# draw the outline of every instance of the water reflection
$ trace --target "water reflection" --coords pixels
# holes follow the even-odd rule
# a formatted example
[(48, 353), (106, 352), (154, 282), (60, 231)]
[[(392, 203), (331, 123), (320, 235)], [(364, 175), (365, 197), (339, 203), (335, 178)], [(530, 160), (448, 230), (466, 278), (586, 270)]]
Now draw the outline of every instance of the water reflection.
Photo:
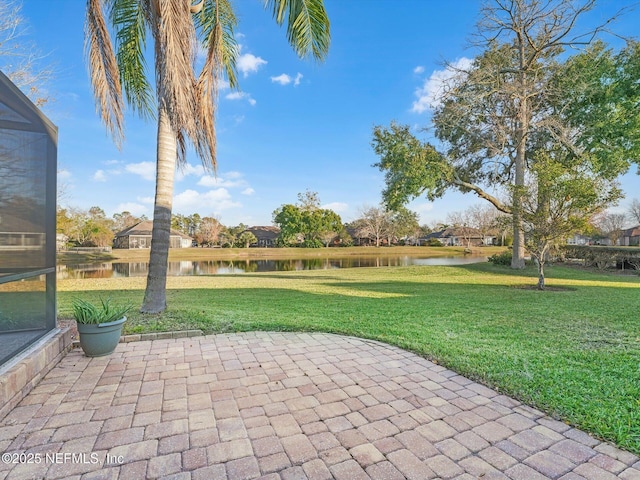
[[(391, 267), (417, 265), (462, 265), (487, 261), (487, 256), (428, 257), (395, 256), (389, 257), (370, 257), (363, 257), (284, 259), (265, 259), (186, 261), (170, 261), (168, 267), (168, 276), (179, 276), (235, 274), (259, 272), (316, 270), (369, 267)], [(77, 279), (88, 278), (143, 277), (148, 274), (148, 262), (106, 262), (100, 263), (65, 265), (58, 265), (58, 279), (72, 278)]]

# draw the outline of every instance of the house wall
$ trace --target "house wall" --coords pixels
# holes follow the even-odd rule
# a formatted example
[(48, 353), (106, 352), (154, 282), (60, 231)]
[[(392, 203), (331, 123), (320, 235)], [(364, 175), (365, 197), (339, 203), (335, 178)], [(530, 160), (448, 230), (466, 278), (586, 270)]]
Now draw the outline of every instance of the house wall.
[[(135, 249), (147, 249), (151, 247), (151, 235), (131, 235), (127, 236), (117, 237), (114, 241), (114, 248)], [(173, 235), (170, 238), (170, 248), (186, 248), (191, 247), (193, 241), (189, 238), (182, 238), (181, 236)]]

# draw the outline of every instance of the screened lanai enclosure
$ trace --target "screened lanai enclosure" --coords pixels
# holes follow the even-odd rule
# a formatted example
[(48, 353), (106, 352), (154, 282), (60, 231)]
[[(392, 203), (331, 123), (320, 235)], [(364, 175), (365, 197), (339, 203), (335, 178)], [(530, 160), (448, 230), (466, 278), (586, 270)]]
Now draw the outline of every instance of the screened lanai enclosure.
[(57, 129), (39, 110), (5, 75), (0, 72), (0, 366), (53, 329), (56, 323), (55, 270), (55, 242)]

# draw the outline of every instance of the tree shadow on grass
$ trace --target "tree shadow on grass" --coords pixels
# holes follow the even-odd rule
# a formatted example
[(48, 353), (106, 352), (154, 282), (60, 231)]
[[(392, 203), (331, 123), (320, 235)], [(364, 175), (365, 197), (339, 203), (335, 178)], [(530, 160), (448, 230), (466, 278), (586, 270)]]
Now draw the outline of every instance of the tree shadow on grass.
[[(620, 283), (636, 283), (640, 284), (640, 276), (625, 276), (613, 272), (589, 271), (562, 264), (545, 264), (545, 280), (566, 280), (589, 281)], [(477, 274), (490, 274), (498, 276), (505, 276), (531, 278), (537, 283), (538, 271), (536, 265), (530, 265), (521, 270), (512, 269), (508, 266), (494, 265), (488, 262), (475, 264), (454, 266), (448, 267), (454, 269), (462, 269)]]

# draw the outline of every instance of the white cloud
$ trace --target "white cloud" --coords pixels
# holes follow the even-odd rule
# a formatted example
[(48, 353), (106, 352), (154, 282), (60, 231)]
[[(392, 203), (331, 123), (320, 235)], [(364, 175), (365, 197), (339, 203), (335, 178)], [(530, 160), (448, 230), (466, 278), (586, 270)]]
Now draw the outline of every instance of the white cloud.
[(128, 164), (124, 167), (126, 171), (140, 176), (145, 180), (154, 181), (155, 179), (155, 172), (156, 166), (154, 162), (142, 162), (133, 164)]
[(424, 83), (421, 88), (416, 89), (415, 94), (418, 99), (414, 101), (411, 110), (412, 112), (421, 113), (435, 108), (440, 105), (441, 100), (446, 88), (456, 76), (469, 69), (472, 64), (472, 60), (466, 57), (462, 57), (444, 69), (434, 71)]
[(231, 92), (225, 96), (226, 99), (231, 100), (239, 100), (246, 99), (249, 104), (253, 106), (257, 103), (256, 102), (251, 96), (251, 95), (245, 92)]
[(267, 61), (250, 53), (246, 53), (239, 56), (237, 60), (237, 69), (246, 77), (251, 73), (256, 73), (261, 66), (267, 64)]
[(234, 182), (230, 182), (225, 180), (220, 177), (209, 175), (204, 175), (197, 183), (197, 185), (205, 187), (229, 187), (236, 186)]
[(298, 86), (303, 76), (302, 74), (298, 72), (294, 79), (289, 75), (285, 73), (274, 77), (270, 77), (273, 83), (278, 83), (284, 86), (290, 84), (292, 81), (294, 86)]
[(238, 100), (244, 98), (247, 94), (244, 92), (233, 92), (226, 95), (225, 98), (231, 100)]
[(92, 177), (94, 181), (101, 182), (106, 182), (107, 180), (107, 178), (104, 171), (102, 170), (97, 170)]
[(137, 201), (142, 203), (147, 204), (153, 205), (155, 201), (156, 200), (152, 197), (137, 197)]
[(69, 180), (72, 176), (71, 172), (65, 169), (60, 169), (62, 170), (58, 170), (57, 174), (57, 178), (60, 180)]
[(116, 165), (122, 163), (121, 161), (117, 160), (109, 160), (102, 162), (106, 165)]
[(420, 74), (424, 73), (425, 69), (425, 67), (423, 66), (416, 66), (413, 71), (416, 74)]
[(198, 211), (202, 215), (207, 215), (213, 213), (218, 213), (224, 210), (243, 206), (238, 202), (234, 202), (229, 193), (225, 188), (220, 188), (202, 193), (189, 189), (182, 192), (174, 197), (174, 201), (173, 208), (175, 212), (179, 212), (185, 214), (190, 214)]
[(127, 202), (119, 204), (116, 208), (117, 213), (128, 211), (133, 215), (136, 216), (149, 215), (149, 210), (147, 206), (138, 203), (132, 202)]
[(274, 83), (278, 83), (283, 86), (288, 84), (292, 82), (292, 78), (288, 75), (284, 73), (282, 74), (274, 77), (274, 76), (270, 77), (272, 82)]
[(347, 211), (348, 211), (349, 207), (347, 203), (341, 202), (333, 202), (324, 205), (323, 204), (321, 208), (325, 209), (329, 209), (332, 210), (337, 213), (343, 213)]
[(241, 194), (249, 196), (254, 194), (255, 192), (255, 190), (253, 188), (249, 187), (245, 189), (241, 192)]
[(179, 181), (183, 180), (186, 177), (191, 175), (199, 177), (205, 174), (205, 168), (200, 164), (195, 166), (188, 163), (183, 166), (184, 167), (179, 167), (177, 170), (176, 180)]
[(243, 174), (236, 171), (231, 171), (217, 176), (209, 175), (203, 175), (197, 183), (197, 185), (207, 187), (221, 187), (234, 188), (247, 186), (247, 182), (243, 178)]

